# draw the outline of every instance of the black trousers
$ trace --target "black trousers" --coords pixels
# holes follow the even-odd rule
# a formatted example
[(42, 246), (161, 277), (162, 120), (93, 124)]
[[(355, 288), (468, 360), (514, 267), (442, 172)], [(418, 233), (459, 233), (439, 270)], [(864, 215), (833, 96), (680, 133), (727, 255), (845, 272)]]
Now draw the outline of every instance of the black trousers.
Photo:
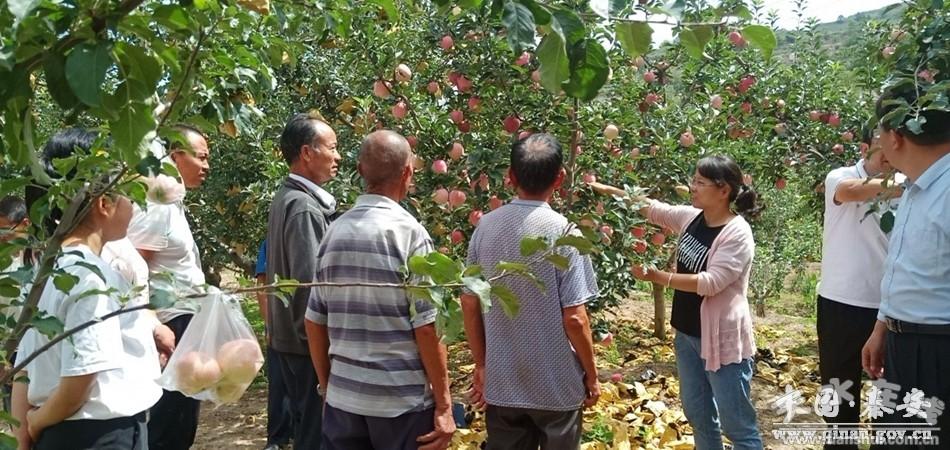
[(324, 450), (414, 450), (418, 448), (417, 438), (434, 430), (434, 409), (416, 412), (409, 412), (393, 418), (383, 418), (358, 415), (337, 409), (328, 404), (324, 412), (325, 430), (323, 437)]
[[(849, 402), (843, 400), (836, 417), (825, 417), (825, 423), (860, 423), (862, 372), (861, 352), (875, 325), (877, 318), (877, 309), (865, 308), (849, 305), (818, 296), (817, 307), (817, 329), (819, 356), (819, 372), (822, 385), (830, 384), (830, 379), (837, 378), (842, 384), (849, 380), (853, 383), (847, 390), (853, 397), (855, 406), (850, 406)], [(857, 449), (857, 445), (826, 445), (825, 449)]]
[(293, 437), (293, 422), (290, 410), (290, 399), (288, 395), (279, 365), (279, 360), (274, 350), (268, 346), (266, 357), (266, 368), (268, 380), (267, 419), (267, 445), (288, 445)]
[(564, 411), (549, 411), (488, 405), (486, 413), (487, 441), (486, 449), (491, 450), (537, 450), (540, 445), (540, 450), (579, 450), (583, 430), (582, 425), (582, 410)]
[(323, 402), (317, 390), (318, 384), (316, 373), (309, 356), (275, 351), (285, 388), (290, 400), (291, 415), (293, 419), (294, 441), (294, 448), (302, 450), (320, 450)]
[(64, 421), (43, 430), (32, 449), (37, 450), (148, 450), (147, 439), (146, 412), (134, 416), (102, 420), (93, 420), (89, 419)]
[[(151, 409), (148, 424), (148, 438), (150, 450), (186, 450), (193, 445), (198, 425), (200, 409), (200, 401), (190, 398), (179, 392), (164, 390), (161, 398)], [(177, 343), (181, 338), (194, 315), (184, 315), (175, 318), (165, 323), (174, 333)]]
[[(942, 404), (942, 413), (937, 418), (935, 426), (939, 428), (939, 432), (934, 432), (940, 441), (933, 445), (920, 445), (915, 447), (921, 449), (950, 449), (950, 413), (947, 409), (950, 405), (950, 335), (933, 335), (887, 332), (884, 368), (884, 377), (888, 382), (899, 385), (900, 389), (895, 402), (898, 406), (905, 402), (905, 398), (915, 389), (923, 391), (926, 398), (937, 397)], [(906, 410), (884, 415), (879, 421), (890, 423), (905, 423), (923, 427), (929, 426), (924, 419), (917, 417), (903, 417)], [(889, 448), (916, 448), (910, 446), (895, 446), (872, 446), (873, 449)], [(936, 414), (930, 411), (927, 418), (931, 418)]]

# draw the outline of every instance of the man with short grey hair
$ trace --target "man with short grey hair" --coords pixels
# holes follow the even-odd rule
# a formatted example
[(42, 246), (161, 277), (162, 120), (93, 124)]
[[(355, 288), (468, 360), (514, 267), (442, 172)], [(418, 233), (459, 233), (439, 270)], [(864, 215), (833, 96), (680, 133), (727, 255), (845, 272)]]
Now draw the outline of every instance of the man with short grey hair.
[(319, 248), (315, 281), (345, 284), (337, 287), (320, 286), (313, 289), (306, 316), (311, 357), (326, 395), (323, 434), (324, 449), (404, 449), (441, 450), (447, 448), (455, 430), (447, 370), (447, 352), (435, 330), (436, 311), (431, 303), (410, 298), (406, 290), (396, 287), (370, 287), (365, 284), (403, 283), (402, 268), (411, 256), (429, 254), (434, 248), (430, 236), (418, 221), (397, 203), (405, 199), (412, 180), (411, 149), (405, 138), (392, 131), (382, 130), (367, 135), (361, 146), (358, 170), (365, 182), (365, 193), (358, 198), (355, 205), (332, 224)]
[[(335, 199), (320, 186), (335, 177), (340, 159), (335, 132), (325, 122), (307, 114), (297, 114), (288, 121), (281, 136), (280, 147), (284, 158), (290, 167), (290, 174), (273, 199), (268, 218), (266, 279), (269, 284), (277, 279), (293, 279), (303, 283), (312, 282), (318, 263), (317, 249), (324, 238), (329, 224), (337, 216)], [(271, 296), (268, 300), (267, 325), (271, 349), (276, 352), (280, 372), (290, 399), (294, 433), (294, 447), (302, 449), (320, 449), (322, 399), (318, 392), (317, 378), (309, 357), (304, 319), (311, 287), (296, 288), (287, 305)]]
[[(573, 449), (579, 448), (582, 431), (582, 408), (596, 403), (600, 393), (586, 302), (598, 295), (597, 279), (590, 259), (571, 247), (558, 250), (569, 260), (569, 268), (563, 271), (544, 261), (530, 267), (547, 289), (541, 290), (530, 281), (511, 277), (497, 281), (515, 293), (521, 302), (521, 311), (510, 318), (496, 305), (484, 315), (479, 298), (469, 292), (462, 295), (462, 304), (466, 335), (476, 363), (472, 400), (479, 407), (486, 405), (487, 445), (488, 449)], [(529, 262), (519, 253), (520, 241), (527, 237), (558, 238), (571, 226), (566, 218), (552, 209), (548, 203), (553, 192), (560, 187), (564, 177), (561, 146), (552, 135), (541, 133), (516, 142), (512, 147), (509, 177), (519, 197), (482, 218), (469, 244), (468, 263), (481, 265), (487, 278), (496, 275), (494, 268), (500, 261)]]

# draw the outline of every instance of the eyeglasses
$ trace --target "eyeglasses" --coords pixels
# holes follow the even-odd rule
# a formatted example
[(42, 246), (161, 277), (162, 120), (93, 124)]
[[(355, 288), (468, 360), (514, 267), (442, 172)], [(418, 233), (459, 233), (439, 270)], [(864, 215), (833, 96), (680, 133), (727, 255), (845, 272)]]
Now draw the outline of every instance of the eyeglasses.
[(719, 184), (718, 183), (706, 181), (700, 179), (693, 177), (690, 182), (690, 186), (701, 187), (707, 187), (716, 186)]

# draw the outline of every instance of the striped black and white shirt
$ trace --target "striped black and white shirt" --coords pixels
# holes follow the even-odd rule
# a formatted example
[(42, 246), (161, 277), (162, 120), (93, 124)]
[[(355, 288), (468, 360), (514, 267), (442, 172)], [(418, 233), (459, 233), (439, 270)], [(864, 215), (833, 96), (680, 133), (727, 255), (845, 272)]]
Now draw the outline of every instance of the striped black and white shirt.
[[(340, 287), (317, 287), (313, 289), (306, 315), (307, 320), (328, 327), (330, 345), (331, 370), (326, 400), (332, 407), (354, 414), (376, 417), (395, 417), (408, 412), (420, 411), (433, 407), (433, 398), (414, 336), (414, 329), (435, 322), (436, 310), (426, 301), (415, 301), (415, 315), (410, 314), (410, 299), (404, 289), (352, 286)], [(394, 201), (383, 196), (367, 194), (359, 197), (354, 207), (331, 224), (319, 248), (315, 282), (401, 283), (404, 279), (400, 269), (412, 255), (429, 253), (434, 249), (430, 236), (418, 221)]]

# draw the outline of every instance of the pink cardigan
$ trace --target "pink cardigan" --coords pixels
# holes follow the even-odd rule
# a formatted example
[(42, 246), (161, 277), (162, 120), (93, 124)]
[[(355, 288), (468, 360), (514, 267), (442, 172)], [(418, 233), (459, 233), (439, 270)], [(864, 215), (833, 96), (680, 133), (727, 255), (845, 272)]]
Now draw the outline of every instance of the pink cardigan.
[[(701, 319), (701, 356), (705, 361), (705, 370), (716, 372), (721, 366), (736, 363), (753, 356), (755, 349), (751, 316), (747, 295), (752, 262), (754, 255), (755, 245), (750, 225), (740, 216), (735, 216), (723, 229), (714, 241), (709, 251), (706, 270), (699, 273), (698, 294), (704, 296), (700, 311)], [(673, 206), (653, 200), (647, 210), (646, 218), (651, 222), (681, 233), (702, 210), (689, 206)]]

